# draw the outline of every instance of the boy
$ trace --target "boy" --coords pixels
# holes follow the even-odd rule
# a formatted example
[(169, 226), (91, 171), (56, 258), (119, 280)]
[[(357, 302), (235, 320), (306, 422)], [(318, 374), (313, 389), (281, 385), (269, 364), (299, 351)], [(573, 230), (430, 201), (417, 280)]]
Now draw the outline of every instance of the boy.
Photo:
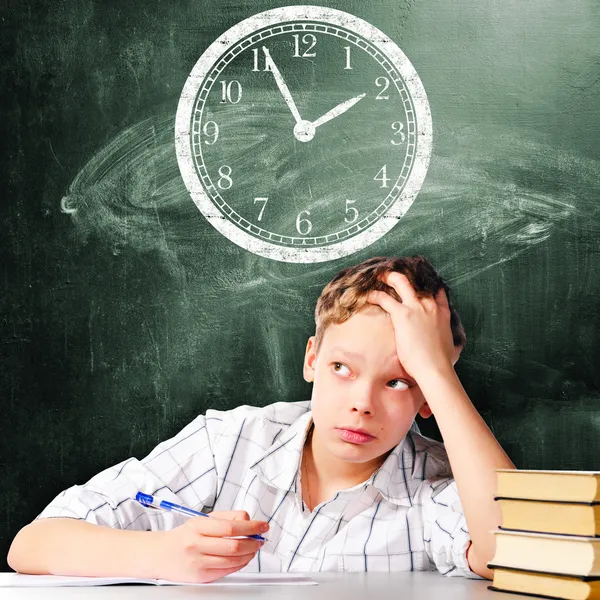
[[(25, 573), (151, 577), (208, 583), (235, 571), (374, 571), (438, 569), (443, 575), (492, 578), (487, 565), (495, 550), (492, 532), (501, 522), (495, 500), (495, 468), (515, 468), (467, 397), (453, 368), (465, 341), (462, 325), (448, 298), (449, 289), (426, 259), (415, 257), (400, 259), (374, 258), (340, 272), (323, 290), (316, 307), (316, 333), (308, 341), (304, 362), (304, 379), (314, 383), (310, 402), (278, 403), (262, 408), (242, 406), (230, 411), (209, 410), (140, 461), (132, 458), (102, 472), (83, 485), (67, 489), (15, 537), (8, 556), (10, 567)], [(192, 518), (142, 507), (134, 499), (138, 490), (212, 515)], [(425, 418), (435, 414), (445, 445), (422, 436), (413, 420), (417, 413)], [(266, 533), (267, 542), (237, 537)]]

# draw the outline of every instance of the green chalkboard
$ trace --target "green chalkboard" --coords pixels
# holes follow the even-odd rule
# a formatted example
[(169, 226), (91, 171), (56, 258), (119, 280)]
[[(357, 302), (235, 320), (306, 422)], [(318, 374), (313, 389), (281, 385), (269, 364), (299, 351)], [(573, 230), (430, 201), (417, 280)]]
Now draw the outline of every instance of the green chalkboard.
[[(12, 538), (60, 491), (131, 455), (141, 456), (207, 408), (308, 399), (311, 387), (302, 380), (301, 363), (307, 337), (313, 333), (313, 308), (322, 287), (340, 269), (375, 255), (425, 254), (448, 280), (469, 339), (457, 370), (471, 398), (515, 463), (522, 468), (599, 469), (600, 435), (600, 214), (600, 5), (594, 0), (544, 0), (495, 2), (436, 0), (339, 1), (322, 3), (369, 21), (397, 43), (419, 73), (431, 107), (433, 150), (424, 186), (403, 219), (379, 241), (351, 255), (321, 263), (295, 264), (268, 259), (243, 249), (219, 233), (196, 208), (181, 178), (175, 151), (175, 118), (181, 89), (199, 56), (223, 32), (246, 17), (287, 3), (224, 0), (199, 2), (66, 0), (57, 3), (35, 1), (2, 6), (0, 85), (1, 242), (0, 253), (0, 476), (0, 554), (5, 557)], [(434, 419), (418, 422), (425, 434), (440, 438)]]

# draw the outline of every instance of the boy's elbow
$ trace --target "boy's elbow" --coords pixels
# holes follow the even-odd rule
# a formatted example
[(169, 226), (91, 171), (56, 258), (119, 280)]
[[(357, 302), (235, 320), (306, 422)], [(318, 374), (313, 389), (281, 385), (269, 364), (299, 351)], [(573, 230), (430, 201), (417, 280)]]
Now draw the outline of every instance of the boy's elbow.
[(477, 550), (471, 542), (467, 551), (467, 559), (470, 569), (478, 575), (487, 579), (492, 580), (493, 578), (493, 570), (488, 568), (487, 564), (491, 558), (480, 557), (477, 553)]
[(30, 525), (27, 525), (18, 532), (12, 542), (7, 555), (7, 562), (10, 568), (14, 570), (14, 571), (23, 572), (24, 562), (23, 557), (26, 552), (23, 532)]
[(40, 549), (43, 545), (41, 539), (38, 539), (38, 532), (43, 526), (40, 521), (35, 521), (23, 527), (16, 535), (11, 544), (7, 557), (7, 562), (10, 568), (17, 572), (31, 574), (50, 574), (47, 570), (41, 567), (40, 556)]

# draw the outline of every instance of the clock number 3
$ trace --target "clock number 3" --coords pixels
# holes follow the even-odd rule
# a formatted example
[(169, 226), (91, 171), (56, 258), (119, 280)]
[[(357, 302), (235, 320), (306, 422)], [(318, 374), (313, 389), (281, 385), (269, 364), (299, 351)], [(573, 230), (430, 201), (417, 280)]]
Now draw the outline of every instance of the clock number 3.
[(394, 131), (394, 136), (399, 136), (400, 141), (398, 142), (392, 139), (391, 142), (392, 145), (400, 145), (405, 142), (406, 136), (404, 130), (404, 123), (400, 121), (394, 121), (391, 126)]

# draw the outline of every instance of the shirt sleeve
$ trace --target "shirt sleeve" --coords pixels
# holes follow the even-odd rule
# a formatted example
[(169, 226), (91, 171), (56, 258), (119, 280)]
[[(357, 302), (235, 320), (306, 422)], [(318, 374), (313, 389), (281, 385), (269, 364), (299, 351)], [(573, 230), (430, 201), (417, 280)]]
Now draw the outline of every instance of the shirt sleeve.
[(146, 457), (141, 460), (130, 458), (101, 472), (82, 485), (75, 485), (62, 492), (39, 514), (37, 518), (72, 518), (114, 528), (151, 531), (172, 529), (186, 521), (188, 517), (177, 513), (144, 507), (134, 499), (138, 491), (201, 511), (204, 507), (213, 505), (217, 489), (217, 478), (213, 448), (214, 441), (221, 433), (222, 419), (216, 415), (212, 417), (199, 416), (186, 426), (174, 437), (161, 443)]
[(439, 572), (446, 576), (461, 576), (474, 579), (486, 579), (470, 569), (466, 555), (471, 540), (455, 480), (447, 477), (423, 480), (419, 492), (423, 517), (425, 550), (431, 562)]

